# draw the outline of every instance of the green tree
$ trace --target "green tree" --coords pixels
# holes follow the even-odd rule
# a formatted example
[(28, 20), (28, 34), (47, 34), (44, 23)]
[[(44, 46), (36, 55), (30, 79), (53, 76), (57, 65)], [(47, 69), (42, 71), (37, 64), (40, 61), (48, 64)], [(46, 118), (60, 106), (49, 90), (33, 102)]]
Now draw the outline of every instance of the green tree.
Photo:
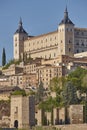
[(46, 111), (50, 111), (51, 112), (54, 106), (55, 108), (57, 105), (57, 100), (56, 102), (55, 98), (52, 98), (51, 96), (49, 97), (44, 101), (43, 101), (39, 104), (39, 108), (45, 110)]
[(54, 91), (56, 94), (55, 102), (57, 107), (60, 106), (62, 106), (62, 98), (61, 94), (63, 87), (64, 86), (65, 86), (66, 81), (67, 81), (65, 77), (59, 77), (61, 78), (56, 77), (54, 78), (50, 81), (50, 86), (49, 86), (52, 92)]
[(82, 80), (82, 87), (83, 87), (82, 91), (86, 94), (85, 101), (85, 121), (87, 124), (87, 75), (85, 75)]
[(50, 87), (51, 91), (56, 91), (58, 89), (56, 88), (61, 88), (65, 85), (66, 81), (66, 78), (64, 77), (59, 77), (61, 78), (55, 77), (50, 81), (49, 89)]
[(85, 92), (86, 96), (87, 99), (87, 75), (85, 75), (82, 80), (82, 91)]
[(75, 70), (75, 71), (72, 72), (68, 75), (67, 80), (73, 82), (74, 86), (76, 86), (78, 90), (81, 90), (82, 86), (81, 87), (83, 77), (87, 74), (87, 70), (83, 68), (79, 67), (78, 66)]
[(2, 57), (2, 66), (5, 66), (6, 62), (6, 57), (5, 48), (3, 48)]
[(63, 94), (63, 102), (64, 106), (67, 106), (73, 104), (77, 104), (78, 102), (77, 94), (76, 91), (76, 87), (74, 87), (73, 83), (70, 81), (68, 81), (63, 89), (62, 96)]
[(43, 82), (41, 80), (39, 86), (40, 87), (38, 87), (36, 95), (35, 94), (36, 102), (38, 102), (43, 101), (44, 95), (44, 90), (45, 90), (43, 86)]

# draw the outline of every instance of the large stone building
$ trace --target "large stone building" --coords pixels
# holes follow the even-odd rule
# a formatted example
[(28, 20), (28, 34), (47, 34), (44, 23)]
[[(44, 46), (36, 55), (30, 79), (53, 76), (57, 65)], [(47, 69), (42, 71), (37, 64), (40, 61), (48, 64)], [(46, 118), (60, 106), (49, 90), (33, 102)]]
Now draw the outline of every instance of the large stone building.
[(17, 60), (31, 57), (34, 58), (38, 57), (48, 59), (55, 58), (59, 55), (67, 55), (72, 56), (76, 53), (84, 52), (87, 51), (87, 29), (85, 28), (77, 28), (70, 19), (68, 15), (68, 12), (66, 7), (64, 14), (64, 17), (59, 24), (57, 29), (55, 30), (57, 31), (47, 33), (42, 35), (36, 36), (28, 36), (27, 32), (23, 29), (22, 22), (22, 21), (20, 18), (19, 26), (17, 30), (14, 35), (14, 44), (13, 42), (14, 50), (14, 59)]

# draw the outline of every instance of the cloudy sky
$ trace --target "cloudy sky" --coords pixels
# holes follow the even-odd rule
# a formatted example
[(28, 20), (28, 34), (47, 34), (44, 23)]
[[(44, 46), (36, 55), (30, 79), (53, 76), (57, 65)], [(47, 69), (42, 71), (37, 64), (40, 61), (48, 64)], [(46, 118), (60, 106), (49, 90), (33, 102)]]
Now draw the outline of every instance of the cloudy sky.
[(11, 59), (13, 59), (13, 35), (16, 30), (18, 27), (18, 25), (20, 17), (22, 18), (23, 24), (24, 29), (26, 30), (28, 34), (33, 35), (37, 35), (46, 33), (51, 32), (57, 29), (58, 25), (63, 17), (66, 6), (67, 5), (69, 16), (77, 28), (78, 27), (87, 28), (87, 0), (0, 0), (0, 64), (1, 66), (2, 56), (2, 51), (3, 47), (5, 48), (6, 52), (7, 62)]

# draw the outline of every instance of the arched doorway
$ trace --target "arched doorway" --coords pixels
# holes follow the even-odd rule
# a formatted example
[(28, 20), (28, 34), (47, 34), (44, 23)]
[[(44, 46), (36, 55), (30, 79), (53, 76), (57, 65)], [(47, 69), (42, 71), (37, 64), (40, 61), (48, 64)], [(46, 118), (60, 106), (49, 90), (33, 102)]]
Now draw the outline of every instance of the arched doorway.
[(18, 120), (15, 120), (14, 123), (14, 127), (17, 128), (18, 128)]

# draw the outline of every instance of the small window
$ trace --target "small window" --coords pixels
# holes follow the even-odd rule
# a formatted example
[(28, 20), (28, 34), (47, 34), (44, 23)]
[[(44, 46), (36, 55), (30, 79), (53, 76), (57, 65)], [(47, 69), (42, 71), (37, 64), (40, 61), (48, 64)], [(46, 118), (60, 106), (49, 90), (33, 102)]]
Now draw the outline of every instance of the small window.
[(24, 42), (24, 37), (22, 39)]
[(79, 43), (76, 43), (76, 45), (79, 45)]
[(52, 38), (50, 38), (50, 41), (52, 41)]
[(56, 56), (55, 52), (54, 54), (54, 58)]
[(71, 43), (70, 39), (69, 42), (70, 43)]
[(78, 53), (79, 53), (79, 50), (75, 51)]
[(68, 33), (68, 28), (66, 29), (67, 31)]
[(82, 46), (84, 46), (84, 43), (82, 43)]
[(15, 43), (15, 48), (17, 45), (17, 43)]
[(84, 35), (84, 32), (82, 32), (82, 35)]
[(75, 33), (78, 35), (79, 35), (79, 32)]
[(71, 50), (71, 48), (69, 48), (69, 53)]
[(50, 59), (51, 57), (51, 53), (49, 57)]
[(17, 50), (15, 50), (15, 54), (17, 54)]
[(17, 41), (17, 37), (15, 37), (15, 41)]
[(43, 40), (41, 40), (41, 43), (43, 43)]

